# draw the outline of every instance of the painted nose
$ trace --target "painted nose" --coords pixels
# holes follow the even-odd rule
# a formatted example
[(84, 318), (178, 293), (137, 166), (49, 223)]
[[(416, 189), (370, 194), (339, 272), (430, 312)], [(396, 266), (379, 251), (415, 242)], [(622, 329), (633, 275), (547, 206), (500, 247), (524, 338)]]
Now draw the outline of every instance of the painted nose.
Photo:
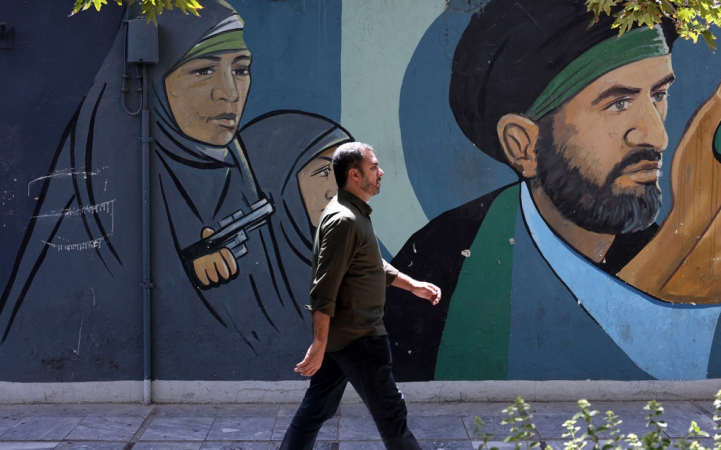
[(634, 148), (642, 146), (652, 147), (660, 151), (665, 150), (668, 144), (668, 135), (667, 135), (663, 117), (651, 100), (646, 99), (633, 117), (634, 122), (634, 126), (627, 131), (625, 137), (626, 144), (630, 147)]
[(235, 80), (232, 74), (232, 67), (228, 70), (222, 72), (218, 81), (212, 92), (212, 99), (218, 101), (224, 101), (233, 103), (239, 101), (239, 95)]

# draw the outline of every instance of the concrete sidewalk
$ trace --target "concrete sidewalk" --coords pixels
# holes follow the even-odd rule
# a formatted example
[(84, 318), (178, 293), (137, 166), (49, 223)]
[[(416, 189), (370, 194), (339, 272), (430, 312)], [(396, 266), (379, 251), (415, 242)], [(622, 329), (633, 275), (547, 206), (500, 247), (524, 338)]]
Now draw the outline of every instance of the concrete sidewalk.
[[(277, 448), (298, 405), (282, 404), (156, 405), (147, 406), (122, 404), (54, 404), (50, 405), (0, 405), (0, 450), (80, 450), (269, 450)], [(501, 412), (509, 403), (409, 403), (409, 425), (424, 450), (469, 450), (479, 445), (473, 432), (475, 416), (480, 416), (487, 424), (486, 430), (501, 440), (508, 434), (506, 427), (501, 425), (504, 416)], [(321, 431), (315, 448), (327, 450), (380, 450), (384, 449), (374, 424), (363, 404), (343, 403), (335, 417), (327, 422)], [(538, 438), (558, 450), (563, 448), (563, 423), (578, 411), (576, 404), (567, 402), (547, 403), (531, 403), (532, 419), (538, 430)], [(666, 412), (663, 416), (668, 423), (666, 434), (670, 437), (685, 436), (690, 423), (694, 419), (707, 433), (712, 431), (713, 402), (662, 402)], [(646, 402), (596, 402), (591, 407), (602, 412), (612, 410), (624, 420), (620, 427), (623, 433), (646, 434), (643, 406)], [(511, 444), (501, 444), (501, 449), (512, 448)]]

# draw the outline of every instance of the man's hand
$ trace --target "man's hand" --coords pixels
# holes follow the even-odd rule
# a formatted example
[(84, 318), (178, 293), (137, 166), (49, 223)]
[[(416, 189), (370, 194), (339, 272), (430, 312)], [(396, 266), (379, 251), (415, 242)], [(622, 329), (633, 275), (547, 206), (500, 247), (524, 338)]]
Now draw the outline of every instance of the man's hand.
[(308, 350), (303, 361), (297, 364), (294, 371), (299, 373), (303, 376), (309, 377), (315, 374), (320, 368), (322, 364), (326, 346), (314, 341)]
[(441, 289), (433, 284), (426, 282), (420, 282), (400, 272), (393, 282), (392, 285), (409, 291), (419, 297), (430, 301), (433, 305), (437, 305), (441, 299)]
[[(214, 287), (225, 283), (237, 274), (238, 270), (237, 263), (230, 250), (223, 247), (220, 251), (207, 255), (201, 257), (193, 261), (194, 272), (199, 282), (205, 287)], [(201, 234), (203, 239), (211, 236), (215, 231), (211, 228), (204, 228)]]
[(441, 292), (440, 288), (430, 283), (426, 282), (418, 282), (416, 281), (415, 285), (411, 288), (410, 292), (419, 297), (430, 301), (434, 305), (438, 304), (441, 298)]
[(296, 365), (294, 371), (308, 377), (314, 375), (321, 367), (327, 344), (330, 321), (330, 316), (319, 311), (313, 311), (313, 333), (314, 339), (306, 354), (304, 359)]

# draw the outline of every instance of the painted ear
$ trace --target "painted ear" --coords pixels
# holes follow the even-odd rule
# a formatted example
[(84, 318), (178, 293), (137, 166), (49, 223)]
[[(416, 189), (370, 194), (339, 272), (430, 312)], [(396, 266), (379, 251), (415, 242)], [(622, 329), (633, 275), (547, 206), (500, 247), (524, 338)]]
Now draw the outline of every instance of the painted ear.
[(539, 133), (539, 129), (536, 123), (529, 119), (523, 116), (515, 114), (508, 114), (500, 118), (497, 127), (497, 133), (505, 155), (510, 166), (516, 170), (523, 178), (533, 178), (537, 175), (536, 150), (536, 145)]

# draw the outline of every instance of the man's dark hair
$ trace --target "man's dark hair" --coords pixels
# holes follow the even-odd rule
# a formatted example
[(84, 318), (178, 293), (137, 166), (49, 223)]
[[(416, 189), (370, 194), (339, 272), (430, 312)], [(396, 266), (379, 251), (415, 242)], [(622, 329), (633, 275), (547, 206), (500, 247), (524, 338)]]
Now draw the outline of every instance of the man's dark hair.
[(349, 170), (360, 167), (364, 157), (362, 150), (365, 149), (372, 151), (373, 150), (370, 145), (360, 142), (349, 142), (338, 147), (333, 153), (332, 162), (335, 179), (339, 188), (345, 188), (347, 182)]
[[(610, 28), (614, 19), (604, 14), (598, 23), (589, 28), (593, 14), (588, 12), (584, 0), (492, 0), (480, 11), (473, 15), (454, 52), (449, 97), (450, 106), (461, 130), (477, 147), (498, 161), (506, 162), (497, 134), (497, 125), (500, 118), (507, 114), (525, 114), (555, 76), (573, 61), (597, 44), (618, 35), (618, 30)], [(672, 25), (664, 22), (662, 26), (669, 49), (676, 36)]]

